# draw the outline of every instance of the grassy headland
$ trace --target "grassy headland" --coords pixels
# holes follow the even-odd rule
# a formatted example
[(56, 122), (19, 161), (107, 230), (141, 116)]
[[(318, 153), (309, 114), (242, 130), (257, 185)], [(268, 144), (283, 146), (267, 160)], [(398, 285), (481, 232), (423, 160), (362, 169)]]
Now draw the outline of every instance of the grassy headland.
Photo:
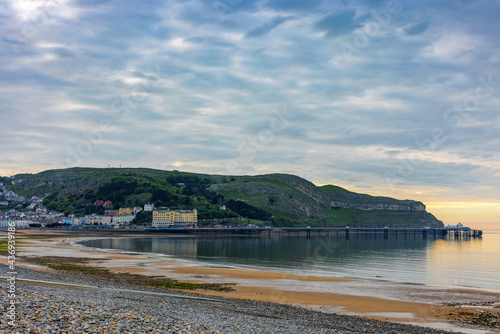
[[(105, 209), (141, 206), (148, 202), (154, 203), (156, 207), (168, 207), (172, 209), (188, 209), (197, 208), (199, 220), (217, 218), (222, 220), (239, 216), (259, 221), (263, 224), (274, 226), (381, 226), (389, 225), (403, 227), (444, 226), (433, 215), (427, 212), (423, 203), (411, 200), (399, 200), (387, 197), (378, 197), (356, 193), (334, 185), (318, 186), (297, 176), (284, 174), (272, 174), (257, 176), (230, 176), (199, 174), (176, 171), (168, 171), (140, 168), (71, 168), (59, 170), (52, 170), (34, 174), (20, 174), (8, 179), (8, 189), (25, 196), (46, 196), (44, 202), (49, 209), (79, 216), (92, 213), (103, 214)], [(92, 205), (97, 200), (112, 201), (112, 205), (108, 207)]]

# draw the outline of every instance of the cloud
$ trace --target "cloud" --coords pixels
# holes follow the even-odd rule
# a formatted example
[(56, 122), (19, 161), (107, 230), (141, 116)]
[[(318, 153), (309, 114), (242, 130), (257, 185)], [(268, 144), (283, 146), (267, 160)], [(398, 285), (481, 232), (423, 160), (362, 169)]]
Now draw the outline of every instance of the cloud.
[(66, 48), (60, 47), (48, 47), (43, 49), (45, 50), (45, 51), (59, 57), (64, 58), (71, 58), (75, 57), (75, 54), (70, 50)]
[(426, 48), (423, 54), (424, 56), (443, 61), (462, 62), (469, 61), (474, 54), (475, 49), (479, 48), (480, 44), (480, 40), (474, 36), (469, 35), (465, 33), (455, 32), (450, 32), (445, 34)]
[(416, 23), (404, 28), (405, 33), (408, 35), (412, 36), (421, 34), (427, 30), (429, 26), (429, 23), (427, 22), (422, 22), (420, 23)]
[(273, 20), (269, 23), (264, 24), (258, 27), (251, 30), (245, 34), (246, 39), (247, 38), (253, 38), (260, 37), (268, 33), (283, 23), (289, 20), (289, 18), (279, 17)]
[(302, 10), (312, 9), (320, 5), (322, 1), (320, 0), (311, 0), (307, 1), (295, 0), (269, 0), (266, 4), (266, 6), (276, 9), (281, 10), (299, 10), (304, 11)]
[(113, 4), (111, 3), (115, 0), (77, 0), (74, 2), (76, 6), (85, 7), (90, 7), (94, 8), (97, 6), (99, 6), (109, 4)]
[[(315, 182), (370, 187), (379, 194), (430, 189), (441, 197), (496, 198), (500, 195), (498, 111), (500, 106), (498, 69), (500, 49), (496, 32), (498, 7), (486, 2), (451, 6), (430, 1), (405, 3), (400, 12), (392, 14), (376, 33), (366, 27), (377, 21), (372, 13), (388, 13), (387, 2), (265, 1), (129, 1), (91, 1), (59, 1), (57, 7), (23, 2), (1, 3), (0, 29), (5, 32), (0, 42), (0, 130), (1, 148), (0, 174), (35, 171), (52, 167), (125, 165), (164, 168), (178, 164), (194, 172), (227, 172), (226, 166), (233, 161), (242, 161), (242, 173), (288, 172), (309, 178)], [(344, 40), (356, 50), (350, 60), (338, 45)], [(253, 150), (252, 159), (241, 160), (245, 150)], [(431, 145), (438, 132), (446, 138)], [(397, 180), (389, 185), (387, 173)]]
[(325, 32), (328, 37), (333, 37), (346, 34), (351, 32), (355, 29), (360, 27), (362, 25), (356, 17), (356, 12), (349, 10), (338, 13), (334, 13), (326, 16), (317, 22), (316, 21), (315, 28), (321, 32)]

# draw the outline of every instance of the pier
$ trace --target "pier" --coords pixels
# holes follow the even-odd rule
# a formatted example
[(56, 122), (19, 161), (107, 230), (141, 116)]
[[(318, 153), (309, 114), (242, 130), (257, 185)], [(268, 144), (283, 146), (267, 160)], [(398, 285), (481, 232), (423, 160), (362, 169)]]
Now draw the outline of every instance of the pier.
[(186, 229), (146, 229), (147, 232), (159, 233), (200, 235), (227, 236), (233, 235), (238, 236), (259, 236), (263, 237), (270, 236), (301, 236), (309, 238), (312, 236), (333, 236), (349, 238), (354, 237), (371, 236), (384, 238), (395, 237), (405, 237), (418, 236), (424, 238), (430, 237), (435, 239), (440, 238), (450, 238), (459, 239), (478, 238), (482, 238), (482, 230), (478, 230), (466, 228), (364, 228), (360, 227), (354, 228), (329, 228), (318, 227), (302, 228), (288, 227), (276, 228), (208, 228)]

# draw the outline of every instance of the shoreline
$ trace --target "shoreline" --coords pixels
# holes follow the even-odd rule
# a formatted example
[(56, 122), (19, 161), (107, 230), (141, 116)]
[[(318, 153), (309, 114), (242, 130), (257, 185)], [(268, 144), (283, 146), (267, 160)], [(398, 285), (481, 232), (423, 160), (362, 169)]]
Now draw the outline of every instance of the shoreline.
[[(450, 315), (458, 320), (460, 312), (477, 312), (481, 310), (500, 314), (500, 310), (478, 305), (487, 302), (500, 302), (500, 294), (496, 293), (459, 288), (453, 288), (385, 282), (372, 282), (367, 280), (292, 274), (270, 271), (233, 268), (223, 268), (196, 263), (191, 263), (151, 253), (142, 254), (89, 248), (73, 243), (84, 238), (100, 238), (114, 236), (109, 233), (102, 237), (93, 232), (83, 236), (73, 232), (58, 231), (46, 233), (36, 230), (18, 230), (18, 238), (51, 236), (48, 240), (29, 240), (20, 246), (22, 256), (61, 256), (94, 258), (90, 265), (97, 266), (116, 272), (125, 272), (153, 276), (163, 276), (185, 282), (236, 283), (234, 292), (197, 291), (196, 293), (205, 296), (215, 296), (234, 299), (295, 305), (329, 314), (334, 313), (392, 322), (414, 324), (439, 329), (453, 330), (465, 333), (498, 333), (500, 330), (472, 329), (449, 320)], [(26, 265), (30, 269), (37, 270), (44, 269), (19, 261), (18, 266)], [(134, 233), (130, 235), (113, 235), (117, 237), (131, 237)], [(4, 263), (5, 258), (1, 257), (0, 263)], [(456, 304), (452, 306), (444, 305), (445, 303)]]
[[(256, 333), (337, 333), (348, 334), (371, 333), (431, 334), (444, 334), (449, 332), (414, 326), (319, 312), (289, 305), (228, 298), (215, 297), (208, 299), (200, 299), (197, 294), (190, 294), (177, 291), (168, 294), (150, 289), (141, 289), (129, 290), (129, 286), (100, 278), (92, 279), (93, 287), (78, 287), (66, 285), (85, 281), (85, 276), (59, 272), (51, 273), (43, 272), (41, 276), (47, 281), (58, 280), (59, 284), (31, 284), (19, 281), (17, 296), (18, 304), (17, 317), (13, 325), (6, 323), (4, 318), (0, 319), (0, 331), (4, 332), (57, 333), (62, 332), (127, 333), (131, 332), (148, 333), (247, 333), (251, 334)], [(26, 277), (40, 277), (40, 273), (23, 267), (18, 274)], [(2, 288), (0, 296), (4, 297), (7, 293)]]

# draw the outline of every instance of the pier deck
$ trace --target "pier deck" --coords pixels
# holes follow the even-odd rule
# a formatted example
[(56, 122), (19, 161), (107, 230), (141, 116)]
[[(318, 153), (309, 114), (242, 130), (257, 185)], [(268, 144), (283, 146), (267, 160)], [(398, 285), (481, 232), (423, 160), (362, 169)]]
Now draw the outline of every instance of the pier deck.
[(148, 229), (149, 232), (202, 235), (221, 235), (275, 236), (304, 236), (308, 237), (315, 236), (344, 236), (348, 238), (355, 236), (371, 235), (384, 237), (404, 235), (405, 236), (417, 236), (439, 238), (449, 237), (456, 238), (478, 238), (482, 237), (482, 231), (474, 229), (454, 228), (361, 228), (324, 228), (320, 227), (302, 228), (284, 227), (282, 228), (210, 228), (188, 229)]

